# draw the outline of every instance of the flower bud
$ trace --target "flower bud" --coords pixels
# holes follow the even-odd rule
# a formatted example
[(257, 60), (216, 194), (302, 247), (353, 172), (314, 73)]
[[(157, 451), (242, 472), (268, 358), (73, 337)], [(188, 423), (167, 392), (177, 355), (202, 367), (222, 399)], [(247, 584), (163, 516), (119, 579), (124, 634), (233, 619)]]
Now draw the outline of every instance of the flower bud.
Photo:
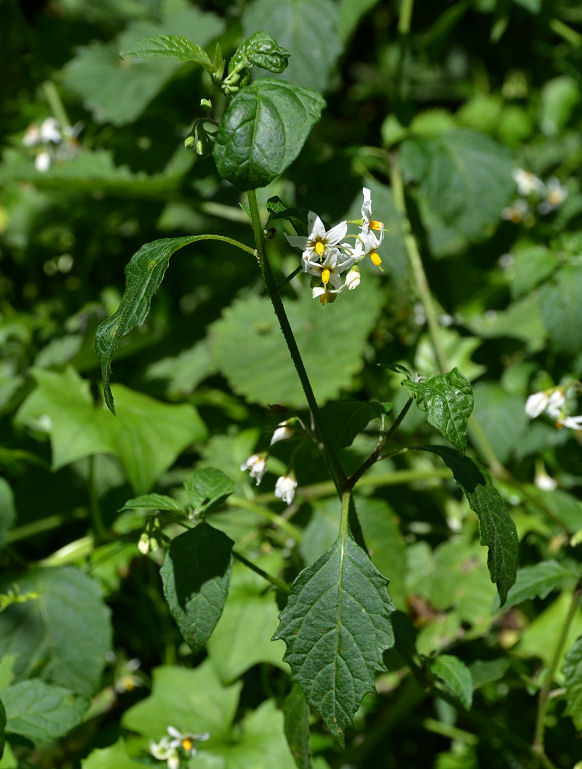
[(357, 268), (353, 268), (346, 274), (345, 284), (349, 290), (355, 290), (360, 284), (360, 273)]

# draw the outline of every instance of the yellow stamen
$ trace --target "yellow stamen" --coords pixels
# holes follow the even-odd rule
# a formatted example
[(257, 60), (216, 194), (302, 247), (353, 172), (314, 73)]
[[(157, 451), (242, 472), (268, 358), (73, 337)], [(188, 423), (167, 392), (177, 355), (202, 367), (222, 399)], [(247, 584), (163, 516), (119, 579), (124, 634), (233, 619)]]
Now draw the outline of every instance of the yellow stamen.
[(134, 689), (135, 685), (135, 684), (134, 680), (132, 676), (127, 675), (122, 678), (122, 684), (125, 691), (130, 691)]
[(380, 221), (374, 220), (370, 220), (369, 224), (370, 228), (374, 230), (381, 231), (384, 227), (384, 223)]
[(331, 272), (329, 268), (324, 268), (322, 271), (321, 275), (322, 283), (325, 285), (329, 282), (331, 274)]
[(193, 745), (193, 741), (189, 738), (187, 737), (182, 740), (181, 744), (183, 749), (188, 752), (192, 750)]
[(516, 209), (511, 209), (510, 216), (510, 220), (512, 223), (517, 224), (521, 222), (523, 218), (523, 216), (521, 212)]
[(316, 253), (321, 257), (324, 253), (325, 249), (325, 244), (321, 241), (317, 241), (314, 248), (315, 248)]
[(553, 190), (547, 195), (547, 199), (550, 204), (555, 205), (560, 205), (562, 201), (562, 193), (557, 190)]
[(382, 264), (382, 260), (378, 253), (376, 251), (372, 251), (371, 253), (370, 251), (370, 257), (373, 264), (378, 267)]

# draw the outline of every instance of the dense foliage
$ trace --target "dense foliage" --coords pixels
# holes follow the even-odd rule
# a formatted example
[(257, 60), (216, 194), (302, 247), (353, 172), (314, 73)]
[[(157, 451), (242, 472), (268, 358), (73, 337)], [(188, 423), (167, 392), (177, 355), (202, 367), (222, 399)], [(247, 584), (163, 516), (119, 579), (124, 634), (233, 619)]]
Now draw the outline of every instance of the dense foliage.
[(32, 3), (1, 2), (4, 116), (0, 126), (0, 343), (0, 561), (0, 768), (133, 769), (145, 765), (173, 769), (333, 769), (341, 767), (521, 768), (582, 766), (582, 501), (582, 176), (582, 10), (575, 0), (458, 0), (441, 4), (407, 0), (55, 0)]

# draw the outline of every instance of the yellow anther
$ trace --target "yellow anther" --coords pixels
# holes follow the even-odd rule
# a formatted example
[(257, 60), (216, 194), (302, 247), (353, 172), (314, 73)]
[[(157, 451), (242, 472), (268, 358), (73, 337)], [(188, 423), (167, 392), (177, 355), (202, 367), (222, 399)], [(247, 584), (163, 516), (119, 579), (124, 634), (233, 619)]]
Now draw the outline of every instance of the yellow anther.
[(314, 248), (315, 248), (316, 253), (321, 257), (324, 253), (325, 249), (325, 244), (321, 241), (317, 241)]
[(384, 227), (384, 223), (376, 220), (370, 220), (369, 224), (370, 228), (374, 230), (381, 231)]
[(193, 743), (192, 739), (186, 737), (182, 739), (181, 744), (183, 749), (188, 752), (192, 750), (193, 744)]
[(331, 272), (329, 268), (324, 268), (321, 273), (321, 278), (324, 285), (325, 285), (329, 282), (331, 274)]
[(382, 264), (382, 260), (378, 253), (376, 251), (372, 251), (371, 253), (370, 251), (370, 257), (373, 264), (378, 267)]
[(122, 678), (122, 685), (124, 690), (126, 691), (130, 691), (134, 689), (135, 687), (135, 682), (132, 676), (127, 675)]
[(552, 190), (547, 196), (548, 202), (553, 205), (560, 205), (563, 199), (562, 193), (558, 190)]

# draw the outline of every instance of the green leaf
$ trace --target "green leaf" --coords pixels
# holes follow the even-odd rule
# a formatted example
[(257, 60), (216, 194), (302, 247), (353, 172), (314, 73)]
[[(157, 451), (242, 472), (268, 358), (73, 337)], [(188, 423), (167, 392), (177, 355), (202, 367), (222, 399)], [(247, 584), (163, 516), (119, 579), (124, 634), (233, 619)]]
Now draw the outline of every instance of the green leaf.
[(582, 335), (578, 332), (582, 325), (582, 304), (580, 300), (582, 289), (582, 265), (568, 264), (561, 268), (552, 279), (541, 286), (538, 292), (538, 298), (541, 315), (553, 350), (571, 356), (582, 351)]
[(574, 645), (566, 655), (563, 667), (563, 672), (566, 688), (566, 698), (567, 704), (566, 713), (571, 716), (575, 726), (578, 730), (582, 730), (582, 636), (579, 636)]
[(297, 683), (293, 683), (291, 690), (283, 702), (284, 731), (290, 749), (298, 769), (311, 769), (311, 753), (309, 723), (310, 711), (301, 688)]
[(288, 662), (309, 703), (319, 712), (331, 733), (343, 744), (344, 727), (353, 723), (353, 717), (364, 695), (374, 690), (374, 674), (383, 669), (382, 652), (392, 646), (394, 641), (389, 615), (395, 609), (387, 592), (387, 581), (374, 566), (366, 554), (347, 532), (340, 534), (334, 545), (311, 566), (303, 570), (293, 583), (287, 604), (280, 616), (280, 624), (274, 637), (285, 641), (287, 648), (284, 659)]
[(470, 670), (463, 662), (453, 655), (444, 654), (429, 662), (431, 673), (442, 681), (446, 690), (456, 698), (466, 710), (470, 710), (472, 704), (473, 688), (473, 681)]
[(274, 73), (280, 73), (285, 70), (290, 53), (287, 49), (281, 47), (271, 35), (259, 31), (247, 38), (234, 54), (229, 63), (229, 73), (238, 68), (254, 65)]
[(406, 180), (418, 182), (421, 194), (430, 208), (447, 225), (451, 226), (470, 240), (481, 240), (491, 234), (500, 220), (500, 212), (509, 202), (514, 192), (514, 184), (511, 174), (514, 165), (510, 154), (506, 149), (484, 134), (468, 129), (456, 129), (435, 138), (410, 138), (403, 143), (401, 151), (401, 167)]
[(0, 615), (0, 656), (16, 653), (15, 674), (20, 678), (27, 678), (33, 673), (41, 675), (44, 680), (67, 688), (80, 695), (91, 696), (99, 686), (107, 654), (111, 648), (111, 634), (110, 611), (103, 601), (98, 585), (80, 570), (72, 567), (38, 568), (15, 582), (5, 583), (6, 587), (15, 585), (21, 593), (34, 592), (41, 594), (36, 600), (13, 605)]
[(6, 717), (6, 713), (5, 708), (2, 702), (0, 700), (0, 760), (4, 753), (5, 745)]
[(558, 255), (542, 245), (524, 245), (512, 252), (514, 259), (514, 274), (510, 287), (513, 298), (517, 298), (527, 294), (552, 274), (560, 263)]
[(154, 493), (150, 493), (126, 501), (119, 510), (135, 510), (140, 509), (153, 510), (168, 511), (184, 513), (183, 507), (173, 498), (165, 495)]
[(285, 72), (285, 79), (296, 85), (312, 87), (323, 91), (326, 87), (333, 68), (342, 48), (338, 33), (339, 15), (337, 5), (330, 0), (281, 0), (275, 3), (270, 0), (256, 0), (244, 8), (243, 29), (247, 36), (259, 28), (274, 37), (281, 45), (290, 50), (292, 54)]
[(262, 79), (244, 88), (232, 99), (223, 115), (215, 141), (214, 154), (219, 174), (243, 191), (265, 186), (288, 167), (298, 155), (313, 125), (320, 117), (325, 101), (316, 90), (298, 87), (287, 82), (273, 79)]
[(82, 769), (123, 769), (143, 769), (144, 764), (141, 760), (133, 759), (127, 752), (124, 739), (120, 739), (111, 746), (101, 749), (96, 749), (91, 752), (88, 757), (82, 760), (81, 765)]
[(0, 477), (0, 548), (4, 546), (8, 532), (16, 518), (16, 511), (14, 503), (14, 496), (11, 488), (9, 484), (4, 478)]
[(358, 27), (360, 21), (367, 12), (373, 7), (378, 4), (378, 0), (339, 0), (339, 11), (340, 15), (338, 32), (341, 40), (345, 42), (351, 37)]
[[(279, 403), (299, 408), (305, 407), (305, 398), (269, 299), (249, 296), (234, 302), (210, 328), (209, 339), (211, 352), (218, 366), (235, 392), (244, 396), (251, 402), (265, 404)], [(297, 302), (286, 302), (286, 309), (306, 368), (320, 404), (338, 395), (341, 389), (350, 387), (353, 375), (361, 369), (363, 351), (368, 335), (385, 300), (375, 283), (370, 279), (349, 295), (349, 312), (342, 311), (338, 302), (322, 309), (320, 303), (313, 300), (306, 285)], [(321, 365), (325, 361), (332, 361), (333, 365)]]
[(479, 517), (481, 544), (488, 547), (488, 564), (491, 580), (497, 584), (501, 606), (505, 603), (509, 589), (515, 582), (517, 570), (518, 540), (515, 525), (507, 510), (506, 503), (494, 486), (486, 469), (467, 457), (462, 456), (454, 450), (443, 446), (429, 446), (422, 449), (434, 452), (440, 456), (452, 471), (456, 481), (461, 487), (471, 508)]
[(323, 411), (324, 418), (327, 426), (328, 436), (336, 448), (341, 448), (350, 446), (354, 439), (368, 424), (371, 420), (381, 417), (385, 411), (379, 403), (353, 400), (342, 400), (327, 405)]
[(503, 463), (507, 461), (512, 454), (519, 446), (531, 425), (524, 408), (524, 398), (520, 395), (508, 392), (498, 384), (491, 382), (480, 382), (476, 384), (474, 392), (475, 402), (474, 414), (499, 461)]
[(462, 453), (466, 450), (468, 421), (473, 409), (473, 391), (470, 383), (456, 367), (449, 372), (435, 375), (419, 382), (404, 379), (403, 384), (420, 409), (426, 412), (428, 422), (435, 428)]
[(63, 736), (82, 721), (84, 715), (90, 704), (88, 700), (63, 687), (50, 685), (39, 679), (32, 679), (15, 684), (3, 690), (2, 697), (7, 719), (6, 728), (8, 732), (21, 735), (33, 741), (45, 742)]
[(232, 567), (232, 558), (231, 554), (233, 543), (226, 535), (202, 521), (194, 528), (173, 539), (171, 543), (160, 571), (166, 600), (183, 636), (195, 654), (203, 649), (221, 615), (229, 589)]
[(186, 396), (191, 395), (202, 380), (215, 373), (216, 368), (211, 359), (207, 344), (203, 341), (196, 343), (193, 347), (184, 350), (177, 355), (160, 359), (147, 367), (145, 376), (147, 380), (166, 380), (168, 396), (172, 399), (182, 399)]
[(470, 669), (473, 682), (473, 687), (475, 690), (488, 684), (493, 683), (503, 678), (511, 666), (511, 661), (505, 657), (498, 657), (500, 658), (489, 660), (477, 660), (470, 665)]
[(544, 599), (554, 590), (561, 590), (567, 581), (575, 581), (581, 574), (553, 560), (538, 562), (534, 565), (522, 568), (517, 571), (516, 582), (509, 591), (505, 607), (507, 609), (524, 601), (534, 598)]
[(208, 512), (222, 504), (227, 497), (234, 493), (235, 487), (234, 482), (220, 470), (213, 467), (197, 469), (185, 483), (185, 486), (189, 501), (197, 513)]
[(578, 636), (582, 635), (582, 608), (578, 605), (560, 653), (558, 648), (562, 645), (562, 641), (555, 629), (564, 627), (566, 618), (571, 608), (572, 591), (566, 590), (558, 597), (544, 610), (536, 616), (532, 620), (525, 628), (518, 643), (515, 648), (518, 654), (523, 657), (535, 657), (541, 659), (545, 667), (549, 668), (553, 661), (557, 652), (559, 658), (555, 677), (555, 681), (561, 685), (564, 681), (561, 670), (566, 650), (573, 646)]
[(140, 41), (132, 47), (119, 53), (122, 58), (145, 58), (172, 57), (184, 61), (191, 61), (199, 64), (211, 74), (214, 70), (214, 65), (206, 52), (199, 46), (193, 43), (186, 37), (182, 35), (158, 35)]
[(149, 312), (152, 297), (160, 286), (172, 255), (178, 250), (200, 239), (197, 235), (188, 237), (163, 239), (145, 244), (134, 254), (125, 269), (126, 285), (119, 307), (114, 314), (99, 324), (96, 334), (96, 349), (101, 365), (105, 400), (111, 411), (115, 413), (114, 403), (110, 388), (111, 361), (122, 337), (144, 322)]

